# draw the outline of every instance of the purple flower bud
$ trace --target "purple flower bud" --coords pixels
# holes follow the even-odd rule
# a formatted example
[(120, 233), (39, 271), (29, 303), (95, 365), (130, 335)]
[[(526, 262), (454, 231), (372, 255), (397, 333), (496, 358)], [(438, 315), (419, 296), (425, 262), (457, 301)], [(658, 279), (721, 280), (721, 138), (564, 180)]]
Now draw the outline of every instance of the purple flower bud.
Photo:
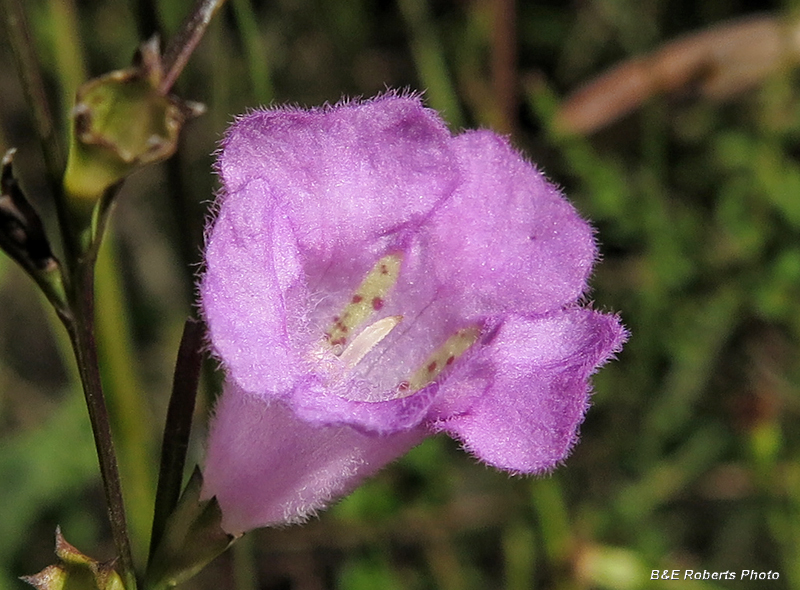
[(480, 460), (513, 473), (537, 473), (553, 469), (571, 450), (589, 402), (589, 376), (619, 350), (628, 335), (617, 318), (580, 305), (597, 252), (592, 229), (544, 176), (493, 132), (474, 131), (452, 136), (436, 113), (423, 107), (417, 97), (390, 93), (365, 102), (350, 102), (308, 111), (292, 108), (255, 111), (235, 121), (223, 142), (217, 166), (223, 182), (215, 220), (207, 236), (206, 269), (200, 285), (201, 303), (214, 351), (223, 364), (228, 378), (211, 425), (205, 469), (205, 497), (216, 495), (224, 515), (223, 528), (234, 534), (256, 527), (301, 521), (433, 433), (447, 432)]

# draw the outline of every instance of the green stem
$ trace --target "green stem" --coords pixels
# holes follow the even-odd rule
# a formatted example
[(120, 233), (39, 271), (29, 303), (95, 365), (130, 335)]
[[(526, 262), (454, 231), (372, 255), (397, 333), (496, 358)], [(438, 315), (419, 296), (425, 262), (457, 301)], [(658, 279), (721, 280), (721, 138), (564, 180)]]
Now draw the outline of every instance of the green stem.
[(61, 184), (63, 160), (41, 77), (39, 63), (21, 3), (17, 0), (2, 0), (8, 33), (24, 90), (32, 109), (37, 132), (43, 148), (49, 183), (55, 199), (62, 235), (66, 271), (63, 275), (70, 313), (62, 309), (56, 308), (70, 338), (83, 387), (99, 462), (112, 532), (127, 590), (135, 590), (136, 582), (127, 530), (120, 480), (100, 377), (94, 331), (93, 265), (97, 250), (80, 257), (76, 237), (71, 224)]
[(102, 389), (94, 330), (94, 297), (93, 293), (94, 261), (92, 257), (77, 268), (75, 288), (71, 294), (74, 321), (65, 323), (73, 348), (82, 384), (95, 442), (103, 484), (112, 534), (119, 558), (121, 572), (127, 590), (135, 590), (136, 584), (131, 549), (127, 531), (127, 526), (119, 472), (111, 433), (108, 413)]
[[(54, 196), (62, 238), (64, 263), (61, 272), (67, 305), (57, 309), (71, 341), (84, 393), (96, 447), (112, 533), (119, 560), (119, 566), (127, 590), (135, 590), (137, 584), (134, 570), (118, 464), (115, 453), (107, 407), (103, 392), (95, 333), (94, 284), (96, 259), (102, 237), (113, 195), (118, 189), (121, 182), (107, 188), (106, 193), (95, 206), (93, 222), (89, 228), (75, 224), (74, 209), (66, 199), (70, 196), (62, 183), (63, 161), (40, 74), (39, 64), (20, 0), (0, 0), (8, 26), (9, 36), (24, 89), (33, 110), (37, 131), (43, 147), (50, 185)], [(203, 34), (211, 18), (225, 0), (198, 0), (190, 16), (167, 50), (164, 62), (165, 75), (160, 89), (164, 94), (168, 93)]]

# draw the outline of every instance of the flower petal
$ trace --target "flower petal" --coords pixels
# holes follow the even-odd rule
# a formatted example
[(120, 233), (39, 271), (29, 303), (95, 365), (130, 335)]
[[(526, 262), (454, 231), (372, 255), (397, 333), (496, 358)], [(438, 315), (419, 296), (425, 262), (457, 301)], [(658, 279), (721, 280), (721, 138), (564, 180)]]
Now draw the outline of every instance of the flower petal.
[(223, 514), (222, 527), (229, 533), (235, 535), (257, 527), (288, 524), (303, 521), (333, 501), (353, 490), (366, 478), (419, 443), (425, 437), (425, 429), (418, 428), (387, 436), (365, 435), (348, 426), (316, 426), (297, 418), (289, 408), (279, 401), (265, 402), (229, 382), (217, 404), (211, 425), (204, 474), (203, 498), (216, 496)]
[(253, 112), (236, 121), (225, 138), (218, 166), (226, 188), (232, 194), (253, 178), (266, 179), (279, 202), (286, 205), (290, 221), (296, 230), (301, 248), (322, 268), (334, 258), (357, 255), (364, 246), (406, 224), (420, 223), (436, 204), (450, 195), (458, 180), (458, 172), (449, 144), (451, 137), (444, 124), (434, 111), (424, 108), (418, 98), (390, 93), (366, 102), (344, 103), (336, 106), (309, 110), (278, 108)]
[[(603, 314), (587, 309), (575, 308), (537, 319), (513, 316), (506, 321), (485, 350), (495, 367), (494, 378), (480, 397), (473, 397), (472, 407), (460, 414), (450, 414), (447, 407), (438, 407), (439, 419), (433, 423), (433, 430), (446, 432), (463, 442), (466, 449), (482, 460), (498, 468), (514, 472), (533, 473), (550, 470), (565, 458), (577, 440), (577, 431), (588, 406), (590, 388), (588, 378), (600, 366), (612, 358), (627, 338), (627, 333), (616, 316)], [(466, 385), (455, 375), (442, 386), (442, 398), (452, 397), (458, 404), (460, 390)]]
[[(353, 380), (343, 383), (341, 388), (336, 388), (316, 382), (313, 376), (296, 389), (288, 402), (291, 406), (297, 417), (319, 427), (345, 424), (373, 436), (383, 436), (398, 432), (411, 430), (423, 423), (438, 392), (438, 387), (434, 385), (424, 388), (410, 396), (380, 401), (358, 401), (353, 399), (352, 390), (371, 388), (372, 384), (359, 380)], [(385, 392), (387, 396), (392, 392)]]
[(540, 314), (558, 309), (577, 300), (584, 291), (597, 252), (592, 229), (553, 185), (502, 138), (488, 131), (472, 131), (454, 138), (453, 145), (465, 176), (463, 184), (432, 218), (431, 249), (438, 254), (435, 260), (435, 272), (443, 284), (449, 284), (461, 293), (465, 314), (518, 312)]
[(225, 207), (221, 209), (207, 240), (206, 269), (200, 286), (201, 304), (215, 353), (224, 360), (230, 375), (248, 391), (276, 391), (290, 387), (296, 376), (303, 368), (294, 352), (293, 341), (304, 337), (303, 312), (293, 308), (305, 304), (307, 298), (296, 240), (267, 184), (259, 180), (254, 180), (239, 188), (234, 198), (251, 203), (249, 208)]

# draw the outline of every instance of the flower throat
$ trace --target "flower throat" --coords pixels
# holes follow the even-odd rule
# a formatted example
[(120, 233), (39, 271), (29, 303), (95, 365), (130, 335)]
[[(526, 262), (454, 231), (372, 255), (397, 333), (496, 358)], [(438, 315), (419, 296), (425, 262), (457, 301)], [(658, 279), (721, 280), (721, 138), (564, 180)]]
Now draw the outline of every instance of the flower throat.
[[(387, 316), (370, 323), (371, 316), (382, 309), (392, 289), (399, 279), (404, 254), (397, 252), (381, 257), (365, 277), (341, 312), (333, 317), (333, 322), (325, 333), (325, 340), (331, 351), (342, 362), (346, 369), (352, 369), (402, 322), (403, 315)], [(459, 330), (431, 353), (420, 367), (407, 378), (398, 383), (392, 399), (408, 396), (430, 384), (478, 341), (481, 330), (480, 326), (474, 325)]]

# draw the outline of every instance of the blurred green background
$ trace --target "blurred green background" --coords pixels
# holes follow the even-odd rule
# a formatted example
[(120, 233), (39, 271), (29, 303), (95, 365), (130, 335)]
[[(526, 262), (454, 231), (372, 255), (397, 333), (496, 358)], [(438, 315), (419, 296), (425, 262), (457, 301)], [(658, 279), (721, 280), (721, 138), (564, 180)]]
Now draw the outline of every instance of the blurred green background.
[[(619, 311), (633, 335), (619, 359), (595, 376), (596, 393), (576, 451), (551, 477), (512, 478), (477, 464), (446, 437), (431, 439), (308, 526), (254, 532), (185, 586), (192, 589), (524, 589), (749, 588), (800, 589), (800, 164), (800, 54), (788, 47), (775, 71), (752, 88), (725, 101), (708, 100), (688, 83), (680, 92), (649, 98), (633, 113), (587, 137), (564, 138), (549, 130), (561, 97), (606, 68), (682, 34), (763, 9), (790, 16), (800, 3), (717, 0), (395, 0), (230, 0), (217, 17), (175, 88), (177, 93), (206, 104), (209, 112), (187, 125), (179, 154), (167, 163), (137, 172), (124, 186), (98, 268), (98, 337), (137, 556), (142, 557), (150, 524), (157, 452), (180, 330), (191, 307), (206, 208), (216, 187), (210, 164), (216, 143), (233, 115), (270, 102), (312, 105), (396, 87), (426, 90), (427, 104), (440, 110), (454, 129), (487, 125), (507, 134), (561, 186), (583, 214), (595, 221), (604, 258), (596, 273), (590, 298), (598, 308)], [(50, 565), (56, 524), (73, 545), (101, 560), (113, 555), (86, 412), (63, 331), (27, 276), (0, 254), (0, 590), (28, 587), (15, 578)], [(53, 109), (62, 130), (76, 87), (84, 80), (127, 65), (138, 42), (159, 29), (167, 39), (189, 10), (187, 0), (30, 0), (25, 3)], [(55, 232), (38, 144), (5, 34), (0, 37), (0, 148), (18, 147), (15, 165), (24, 188)], [(778, 581), (650, 581), (653, 570), (779, 571)], [(198, 413), (191, 458), (200, 462), (205, 415), (216, 388), (208, 378)]]

